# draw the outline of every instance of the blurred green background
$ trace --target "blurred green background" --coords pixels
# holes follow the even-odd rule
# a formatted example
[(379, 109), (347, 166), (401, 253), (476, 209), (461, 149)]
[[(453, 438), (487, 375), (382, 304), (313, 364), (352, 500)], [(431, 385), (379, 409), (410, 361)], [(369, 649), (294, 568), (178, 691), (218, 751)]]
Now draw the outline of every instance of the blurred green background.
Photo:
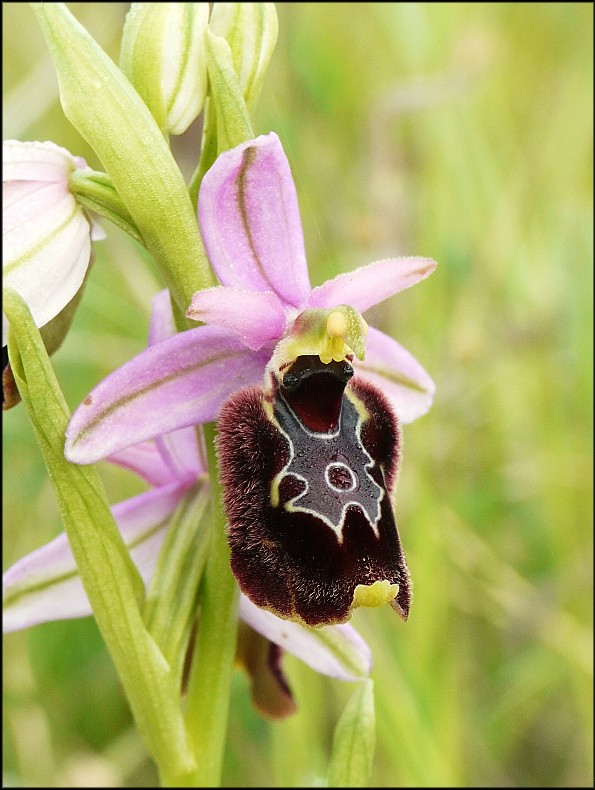
[[(275, 130), (281, 136), (297, 182), (312, 283), (390, 254), (433, 256), (440, 264), (430, 279), (369, 312), (367, 320), (398, 338), (434, 376), (438, 390), (432, 412), (404, 429), (405, 451), (395, 507), (416, 593), (406, 626), (389, 609), (357, 611), (352, 620), (373, 648), (378, 740), (371, 786), (503, 786), (538, 787), (593, 786), (592, 598), (593, 142), (593, 9), (591, 3), (284, 3), (278, 5), (280, 36), (254, 122), (257, 134)], [(156, 780), (93, 622), (88, 619), (40, 626), (4, 638), (4, 786), (154, 786)], [(223, 786), (320, 786), (326, 773), (333, 729), (353, 687), (322, 677), (289, 656), (285, 663), (300, 709), (291, 720), (271, 724), (252, 711), (246, 677), (235, 675)], [(72, 409), (102, 377), (144, 347), (150, 298), (161, 287), (151, 263), (127, 236), (109, 226), (71, 333), (52, 361)], [(29, 5), (3, 3), (4, 138), (52, 140), (100, 167), (98, 160), (61, 113), (53, 67)], [(4, 568), (61, 530), (55, 499), (22, 406), (4, 415)], [(116, 61), (126, 4), (71, 3), (71, 10)], [(105, 465), (100, 467), (113, 502), (142, 490), (139, 480)], [(200, 130), (196, 125), (175, 142), (176, 155), (188, 175), (195, 165)]]

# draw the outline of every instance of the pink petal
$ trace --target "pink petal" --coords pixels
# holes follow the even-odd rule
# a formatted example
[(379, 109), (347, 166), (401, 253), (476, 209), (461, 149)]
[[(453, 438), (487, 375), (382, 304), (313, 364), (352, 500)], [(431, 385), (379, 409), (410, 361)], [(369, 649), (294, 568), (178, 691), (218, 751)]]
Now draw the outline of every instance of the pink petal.
[(158, 486), (181, 482), (164, 459), (155, 441), (151, 440), (118, 451), (110, 455), (106, 460), (136, 473), (152, 486)]
[(402, 257), (404, 258), (386, 259), (375, 262), (351, 272), (341, 274), (313, 289), (308, 300), (308, 307), (331, 307), (341, 304), (347, 304), (363, 312), (400, 291), (413, 285), (430, 274), (436, 268), (436, 263), (431, 259), (415, 257)]
[(273, 291), (286, 303), (298, 307), (304, 304), (310, 289), (297, 196), (289, 165), (278, 136), (272, 132), (221, 154), (203, 179), (200, 190), (198, 211), (201, 230), (209, 258), (222, 285), (248, 290)]
[(185, 482), (154, 489), (114, 505), (112, 511), (124, 540), (130, 550), (131, 556), (147, 587), (152, 576), (157, 557), (171, 517), (191, 484)]
[(237, 389), (260, 380), (272, 352), (272, 348), (250, 353), (233, 332), (215, 327), (203, 326), (180, 333), (150, 347), (111, 374), (96, 387), (74, 413), (66, 432), (65, 456), (74, 463), (91, 463), (124, 448), (183, 427), (213, 421), (224, 401)]
[(408, 423), (425, 414), (430, 408), (435, 390), (434, 382), (414, 357), (392, 338), (370, 326), (366, 342), (366, 355), (363, 362), (354, 359), (354, 367), (356, 374), (360, 374), (375, 383), (391, 400), (401, 422)]
[[(185, 427), (166, 435), (156, 437), (155, 444), (160, 454), (162, 463), (176, 479), (181, 480), (196, 478), (205, 472), (206, 467), (203, 454), (199, 442), (199, 434), (202, 440), (202, 434), (196, 426)], [(176, 335), (176, 328), (172, 310), (170, 294), (168, 290), (164, 289), (153, 297), (148, 342), (149, 346)]]
[(253, 350), (258, 350), (267, 342), (280, 339), (285, 331), (286, 320), (282, 305), (277, 296), (271, 291), (249, 291), (226, 287), (216, 287), (199, 291), (193, 297), (192, 302), (186, 314), (191, 319), (221, 326), (231, 329), (238, 333), (247, 347)]
[[(3, 280), (5, 285), (17, 291), (27, 303), (37, 326), (42, 327), (58, 314), (74, 296), (80, 288), (89, 264), (91, 247), (89, 223), (81, 209), (77, 207), (73, 198), (67, 194), (57, 194), (55, 186), (48, 189), (44, 184), (44, 199), (49, 201), (45, 206), (40, 205), (41, 193), (34, 195), (31, 201), (19, 205), (19, 216), (15, 217), (12, 212), (6, 217), (7, 223), (3, 227)], [(12, 192), (13, 185), (4, 184), (3, 195)]]
[(204, 439), (201, 426), (190, 426), (156, 437), (155, 441), (164, 462), (179, 481), (189, 480), (194, 481), (206, 472), (206, 456), (203, 445)]
[[(87, 616), (92, 611), (78, 573), (66, 534), (62, 533), (54, 540), (23, 558), (10, 568), (3, 576), (3, 632), (10, 632), (43, 622)], [(150, 578), (169, 518), (178, 505), (188, 487), (177, 484), (149, 491), (116, 505), (112, 509), (126, 544), (130, 547), (132, 556), (146, 584)]]
[[(30, 241), (29, 235), (22, 233), (13, 237), (9, 236), (25, 223), (29, 223), (30, 232), (35, 234), (35, 238), (43, 238), (59, 222), (64, 210), (68, 211), (70, 206), (74, 206), (74, 198), (69, 194), (66, 183), (42, 181), (4, 181), (3, 186), (3, 208), (2, 215), (3, 233), (11, 243), (9, 250), (12, 257), (19, 257), (28, 246)], [(59, 201), (65, 201), (62, 207)]]
[(163, 340), (176, 334), (176, 328), (171, 305), (170, 293), (168, 289), (164, 289), (156, 294), (152, 299), (151, 312), (148, 341), (148, 346), (154, 345)]
[(318, 628), (308, 628), (291, 621), (281, 619), (269, 611), (256, 607), (245, 595), (241, 594), (239, 605), (240, 618), (267, 639), (293, 654), (320, 673), (344, 680), (359, 680), (369, 675), (372, 663), (371, 652), (365, 641), (352, 626), (348, 624)]
[(132, 547), (148, 533), (170, 517), (178, 505), (190, 485), (177, 483), (155, 488), (123, 501), (112, 506), (112, 512), (126, 544)]

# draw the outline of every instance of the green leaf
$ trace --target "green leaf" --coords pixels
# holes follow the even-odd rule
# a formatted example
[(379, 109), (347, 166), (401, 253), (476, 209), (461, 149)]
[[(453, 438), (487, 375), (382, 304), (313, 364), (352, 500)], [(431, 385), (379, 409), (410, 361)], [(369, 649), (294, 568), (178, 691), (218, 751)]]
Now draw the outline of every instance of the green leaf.
[(347, 704), (335, 730), (328, 782), (328, 787), (367, 787), (369, 782), (375, 745), (375, 717), (373, 687), (373, 680), (361, 681)]
[(210, 533), (207, 523), (210, 495), (208, 483), (206, 479), (185, 495), (172, 519), (158, 557), (147, 596), (144, 613), (145, 621), (150, 632), (179, 678), (181, 674), (192, 623), (196, 614), (198, 589), (207, 557)]
[(165, 659), (144, 625), (139, 606), (144, 596), (144, 585), (128, 553), (113, 517), (100, 479), (95, 469), (71, 464), (63, 457), (64, 435), (69, 416), (68, 409), (52, 368), (40, 334), (25, 303), (16, 292), (7, 289), (3, 295), (3, 307), (10, 324), (8, 348), (12, 370), (52, 481), (67, 536), (98, 625), (117, 670), (142, 737), (161, 770), (189, 771), (194, 763), (187, 744), (176, 679)]
[(65, 114), (95, 151), (142, 237), (144, 244), (153, 257), (167, 285), (181, 309), (185, 312), (196, 290), (216, 284), (198, 230), (197, 219), (182, 175), (157, 124), (146, 105), (124, 75), (62, 3), (32, 3), (55, 65), (59, 83), (61, 101)]

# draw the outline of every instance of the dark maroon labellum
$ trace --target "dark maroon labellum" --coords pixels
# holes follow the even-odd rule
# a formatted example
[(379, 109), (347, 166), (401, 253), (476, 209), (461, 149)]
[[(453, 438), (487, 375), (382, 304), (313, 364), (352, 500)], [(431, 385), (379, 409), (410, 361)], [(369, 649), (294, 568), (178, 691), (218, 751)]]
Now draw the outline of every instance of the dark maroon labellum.
[(386, 399), (377, 388), (363, 379), (353, 378), (353, 369), (347, 361), (323, 364), (317, 356), (303, 356), (285, 369), (281, 382), (272, 376), (271, 395), (265, 395), (262, 388), (248, 387), (235, 394), (220, 413), (218, 445), (231, 551), (231, 566), (243, 592), (257, 605), (269, 609), (279, 616), (316, 626), (345, 622), (350, 617), (355, 587), (385, 580), (400, 587), (393, 606), (406, 619), (410, 602), (409, 575), (401, 547), (390, 499), (396, 480), (400, 454), (400, 434), (397, 419)]

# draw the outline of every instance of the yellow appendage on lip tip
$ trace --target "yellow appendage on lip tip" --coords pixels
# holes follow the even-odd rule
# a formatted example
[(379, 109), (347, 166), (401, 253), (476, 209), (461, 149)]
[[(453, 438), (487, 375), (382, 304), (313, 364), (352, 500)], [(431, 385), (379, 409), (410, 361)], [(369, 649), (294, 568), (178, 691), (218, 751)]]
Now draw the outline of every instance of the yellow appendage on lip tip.
[(365, 607), (377, 607), (394, 600), (399, 591), (399, 585), (390, 583), (387, 579), (379, 580), (370, 585), (357, 585), (354, 592), (353, 603), (354, 607), (364, 606)]

